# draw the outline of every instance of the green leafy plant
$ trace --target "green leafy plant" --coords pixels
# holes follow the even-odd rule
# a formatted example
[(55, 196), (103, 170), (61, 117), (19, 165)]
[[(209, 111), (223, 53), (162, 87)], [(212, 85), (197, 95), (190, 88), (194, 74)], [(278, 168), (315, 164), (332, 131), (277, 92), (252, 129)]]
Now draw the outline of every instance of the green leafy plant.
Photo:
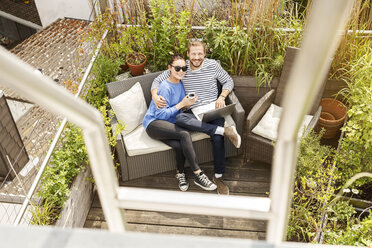
[(331, 71), (331, 78), (340, 79), (349, 79), (353, 76), (353, 72), (352, 68), (355, 60), (363, 57), (365, 48), (371, 47), (370, 38), (366, 37), (363, 31), (371, 29), (372, 23), (371, 15), (372, 13), (372, 6), (370, 1), (362, 0), (357, 0), (355, 2), (351, 17), (347, 26), (347, 30), (349, 30), (352, 32), (345, 31), (345, 32), (333, 60)]
[(58, 216), (58, 210), (56, 210), (54, 204), (50, 202), (48, 201), (50, 200), (45, 200), (42, 204), (38, 205), (32, 207), (30, 211), (31, 215), (30, 224), (35, 225), (52, 225), (57, 220)]
[(316, 134), (312, 132), (301, 139), (298, 158), (294, 193), (292, 207), (290, 212), (287, 236), (287, 240), (296, 241), (309, 242), (313, 240), (321, 224), (322, 218), (327, 210), (328, 204), (334, 195), (334, 188), (333, 186), (334, 180), (338, 178), (337, 171), (331, 162), (334, 152), (330, 147), (321, 145), (320, 142), (321, 134)]
[[(335, 188), (335, 183), (340, 177), (340, 173), (336, 166), (330, 165), (335, 155), (333, 150), (326, 146), (320, 145), (321, 134), (311, 133), (302, 139), (299, 150), (294, 193), (292, 207), (290, 212), (289, 221), (287, 232), (287, 239), (293, 241), (310, 242), (314, 242), (317, 233), (324, 232), (323, 242), (329, 244), (366, 246), (371, 244), (371, 226), (372, 228), (371, 212), (367, 218), (360, 221), (359, 217), (355, 216), (355, 211), (348, 201), (336, 201)], [(355, 194), (359, 193), (354, 189), (350, 191)], [(328, 222), (324, 222), (324, 217), (328, 218)], [(328, 224), (323, 226), (323, 222)]]
[(32, 223), (40, 225), (48, 225), (53, 223), (58, 219), (59, 213), (68, 197), (70, 192), (69, 187), (76, 176), (88, 163), (87, 153), (82, 135), (81, 130), (73, 125), (69, 124), (68, 125), (61, 140), (61, 146), (54, 151), (51, 162), (44, 172), (41, 181), (41, 189), (38, 193), (38, 196), (42, 198), (42, 202), (38, 206), (34, 206)]
[(187, 11), (183, 11), (179, 14), (175, 12), (175, 5), (173, 0), (151, 0), (150, 3), (151, 13), (151, 17), (149, 20), (150, 25), (152, 26), (150, 31), (151, 47), (148, 58), (154, 71), (165, 70), (167, 67), (170, 56), (176, 52), (186, 56), (188, 40), (191, 29), (191, 25), (187, 23), (191, 14)]
[(148, 54), (150, 49), (151, 44), (150, 35), (150, 30), (145, 21), (144, 20), (145, 25), (140, 25), (126, 26), (119, 28), (120, 36), (118, 43), (112, 45), (116, 45), (119, 47), (120, 55), (121, 57), (125, 58), (132, 54), (137, 54), (139, 53)]
[(103, 105), (103, 100), (107, 95), (106, 84), (116, 80), (115, 76), (119, 73), (121, 61), (119, 59), (113, 58), (103, 55), (99, 55), (97, 58), (92, 71), (94, 78), (89, 82), (88, 91), (85, 97), (85, 100), (96, 108), (98, 108)]
[[(372, 214), (370, 210), (368, 216), (362, 220), (358, 218), (352, 218), (353, 212), (353, 208), (349, 206), (347, 202), (339, 202), (339, 205), (343, 204), (337, 211), (342, 212), (337, 215), (347, 219), (346, 227), (340, 227), (331, 229), (326, 231), (324, 241), (329, 244), (340, 245), (365, 246), (371, 247), (372, 243)], [(336, 202), (335, 208), (338, 204)], [(337, 219), (340, 217), (333, 217)]]
[(118, 120), (118, 124), (116, 125), (114, 129), (111, 125), (111, 122), (114, 116), (114, 114), (113, 110), (108, 108), (109, 102), (109, 100), (107, 96), (102, 100), (102, 104), (99, 108), (100, 113), (101, 112), (105, 124), (105, 128), (107, 137), (109, 144), (112, 149), (111, 152), (113, 161), (116, 158), (114, 157), (115, 151), (115, 147), (117, 143), (117, 136), (124, 130), (125, 130), (126, 125), (120, 120)]
[[(262, 19), (245, 26), (240, 26), (242, 21), (237, 22), (237, 26), (230, 28), (227, 21), (220, 21), (212, 17), (206, 23), (206, 28), (204, 38), (207, 44), (207, 51), (211, 57), (220, 61), (222, 66), (231, 74), (238, 75), (254, 75), (257, 80), (257, 87), (269, 85), (273, 77), (279, 76), (284, 61), (285, 49), (288, 45), (297, 46), (301, 38), (301, 33), (303, 21), (294, 18), (291, 14), (284, 12), (281, 16), (271, 15), (263, 15)], [(287, 28), (292, 26), (295, 30), (287, 33), (280, 28)]]
[[(348, 113), (349, 119), (344, 128), (345, 136), (341, 143), (341, 150), (336, 156), (339, 169), (342, 173), (340, 184), (344, 184), (347, 180), (357, 173), (362, 172), (368, 172), (372, 171), (372, 107), (371, 98), (372, 100), (372, 43), (369, 42), (370, 45), (364, 47), (363, 56), (353, 61), (349, 74), (352, 75), (349, 81), (347, 83), (349, 87), (341, 92), (347, 101), (349, 108)], [(355, 185), (360, 185), (372, 180), (369, 178), (364, 178), (356, 181)]]
[[(349, 225), (352, 218), (356, 213), (355, 209), (346, 201), (339, 201), (329, 208), (328, 215), (329, 224), (333, 226), (333, 229), (340, 228), (344, 229), (345, 227)], [(338, 225), (341, 225), (339, 228)]]

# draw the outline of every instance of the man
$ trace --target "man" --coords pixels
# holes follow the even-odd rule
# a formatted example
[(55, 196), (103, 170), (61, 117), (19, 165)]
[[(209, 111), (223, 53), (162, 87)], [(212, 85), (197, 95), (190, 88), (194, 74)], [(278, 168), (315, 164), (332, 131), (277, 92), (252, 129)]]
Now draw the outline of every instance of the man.
[[(216, 108), (220, 108), (225, 106), (225, 99), (232, 90), (234, 86), (233, 80), (216, 60), (205, 58), (206, 54), (204, 42), (196, 41), (189, 42), (187, 55), (189, 59), (186, 62), (188, 69), (186, 74), (182, 80), (185, 90), (187, 94), (192, 92), (196, 94), (198, 98), (195, 104), (190, 107), (192, 108), (216, 101)], [(207, 123), (199, 121), (189, 109), (177, 116), (176, 124), (189, 130), (203, 132), (209, 135), (212, 141), (214, 162), (214, 175), (213, 180), (217, 187), (218, 194), (229, 194), (229, 190), (227, 186), (223, 181), (223, 175), (225, 171), (225, 156), (224, 135), (238, 148), (240, 147), (241, 139), (234, 126), (228, 127), (224, 127), (224, 118), (216, 119)], [(159, 109), (166, 105), (164, 98), (156, 93), (160, 82), (169, 77), (169, 71), (167, 70), (158, 76), (154, 81), (152, 85), (152, 98), (155, 104)], [(222, 92), (218, 96), (217, 80), (222, 84)]]

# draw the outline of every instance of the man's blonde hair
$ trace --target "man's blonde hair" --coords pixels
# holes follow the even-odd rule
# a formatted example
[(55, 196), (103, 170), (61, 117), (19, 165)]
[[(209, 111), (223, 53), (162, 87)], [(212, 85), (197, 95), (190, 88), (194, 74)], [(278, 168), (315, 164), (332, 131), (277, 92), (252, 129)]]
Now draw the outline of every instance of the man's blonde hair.
[(205, 54), (206, 52), (206, 47), (205, 43), (196, 39), (191, 39), (188, 44), (188, 50), (186, 51), (190, 52), (190, 48), (193, 47), (202, 46), (203, 48)]

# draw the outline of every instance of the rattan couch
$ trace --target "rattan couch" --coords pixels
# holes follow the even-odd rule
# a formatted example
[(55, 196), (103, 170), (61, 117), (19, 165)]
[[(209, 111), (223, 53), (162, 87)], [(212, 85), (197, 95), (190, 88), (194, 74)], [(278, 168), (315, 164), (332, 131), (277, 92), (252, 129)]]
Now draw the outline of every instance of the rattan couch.
[[(254, 106), (248, 115), (246, 121), (247, 134), (246, 143), (246, 151), (247, 159), (255, 161), (259, 161), (271, 164), (273, 155), (274, 146), (274, 142), (271, 140), (258, 135), (252, 132), (253, 129), (262, 118), (272, 103), (281, 106), (281, 104), (284, 92), (295, 57), (299, 50), (298, 48), (291, 47), (287, 47), (282, 71), (278, 86), (276, 90), (272, 89), (261, 98)], [(321, 88), (318, 93), (310, 112), (306, 114), (314, 115), (306, 129), (306, 132), (315, 128), (321, 113), (321, 108), (320, 103), (323, 93), (326, 81), (325, 79)]]
[[(165, 151), (133, 156), (129, 156), (124, 145), (124, 138), (122, 134), (117, 135), (117, 142), (116, 149), (120, 164), (121, 181), (125, 181), (141, 177), (155, 174), (175, 169), (176, 167), (175, 154), (172, 149)], [(148, 107), (151, 100), (151, 85), (155, 77), (159, 75), (162, 72), (157, 72), (114, 82), (108, 83), (106, 86), (108, 92), (109, 98), (113, 98), (130, 89), (136, 82), (140, 82), (145, 98)], [(200, 163), (209, 162), (213, 160), (212, 151), (212, 146), (209, 138), (193, 142), (199, 164)], [(234, 93), (235, 92), (231, 92), (225, 101), (228, 103), (236, 103), (234, 112), (232, 117), (239, 133), (242, 135), (245, 115), (244, 110)], [(226, 157), (235, 156), (242, 153), (242, 149), (236, 149), (229, 140), (225, 139)], [(111, 122), (114, 129), (117, 122), (115, 116)]]

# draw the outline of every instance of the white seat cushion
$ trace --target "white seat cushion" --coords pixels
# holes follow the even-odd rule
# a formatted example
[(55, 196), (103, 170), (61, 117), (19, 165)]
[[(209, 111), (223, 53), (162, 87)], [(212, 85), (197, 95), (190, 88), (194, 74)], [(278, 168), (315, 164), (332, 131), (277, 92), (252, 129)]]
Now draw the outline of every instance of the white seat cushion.
[[(258, 135), (271, 140), (276, 141), (277, 140), (278, 128), (279, 123), (282, 110), (282, 108), (274, 104), (271, 104), (271, 105), (257, 125), (253, 128), (252, 132)], [(309, 115), (305, 115), (303, 122), (299, 131), (298, 136), (300, 138), (313, 117), (313, 116)]]
[[(153, 139), (147, 135), (147, 134), (142, 124), (130, 133), (124, 136), (124, 142), (127, 153), (129, 156), (133, 156), (146, 154), (168, 150), (173, 148), (158, 140)], [(203, 133), (197, 132), (192, 132), (191, 135), (193, 141), (203, 140), (201, 139), (209, 138), (209, 136)]]
[(147, 110), (147, 107), (142, 88), (139, 82), (137, 82), (127, 91), (119, 95), (114, 98), (109, 100), (111, 106), (118, 120), (121, 120), (125, 125), (125, 131), (122, 132), (124, 136), (128, 134), (136, 128), (141, 124), (145, 114)]

